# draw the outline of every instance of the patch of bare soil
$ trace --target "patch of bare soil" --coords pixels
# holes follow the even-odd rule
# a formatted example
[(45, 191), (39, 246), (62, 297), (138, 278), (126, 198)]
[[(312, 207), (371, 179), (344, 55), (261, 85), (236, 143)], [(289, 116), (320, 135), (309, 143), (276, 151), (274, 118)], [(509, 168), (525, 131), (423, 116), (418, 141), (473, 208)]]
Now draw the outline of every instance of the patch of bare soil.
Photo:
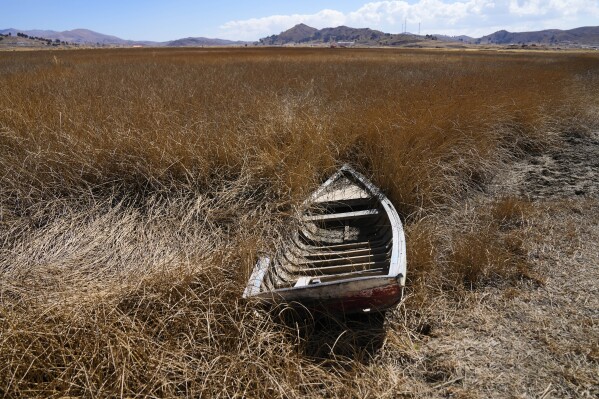
[(463, 309), (440, 324), (417, 352), (423, 358), (432, 378), (426, 385), (427, 397), (498, 398), (599, 398), (599, 132), (588, 137), (567, 137), (561, 147), (516, 163), (499, 180), (493, 191), (500, 195), (515, 195), (532, 198), (536, 210), (525, 227), (530, 260), (541, 280), (523, 280), (511, 289), (491, 287), (472, 293)]
[(507, 185), (497, 181), (497, 186), (506, 189), (515, 189), (519, 195), (533, 199), (544, 199), (557, 197), (594, 196), (599, 195), (599, 132), (595, 132), (588, 135), (574, 135), (564, 138), (562, 145), (540, 154), (532, 155), (526, 159), (516, 162), (508, 173), (502, 177)]

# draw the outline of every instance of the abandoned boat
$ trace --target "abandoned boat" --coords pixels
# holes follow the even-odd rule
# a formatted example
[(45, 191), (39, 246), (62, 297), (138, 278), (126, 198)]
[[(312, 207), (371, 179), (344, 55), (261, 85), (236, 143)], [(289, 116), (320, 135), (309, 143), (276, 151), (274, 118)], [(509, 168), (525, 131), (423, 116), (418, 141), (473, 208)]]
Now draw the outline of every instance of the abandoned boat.
[(401, 298), (406, 275), (406, 254), (404, 233), (400, 219), (394, 207), (381, 191), (362, 175), (346, 164), (316, 190), (303, 204), (297, 229), (293, 231), (287, 243), (275, 255), (261, 257), (257, 262), (243, 294), (243, 298), (256, 297), (273, 304), (280, 303), (298, 304), (309, 309), (325, 309), (329, 311), (348, 313), (373, 311), (387, 309), (397, 304)]

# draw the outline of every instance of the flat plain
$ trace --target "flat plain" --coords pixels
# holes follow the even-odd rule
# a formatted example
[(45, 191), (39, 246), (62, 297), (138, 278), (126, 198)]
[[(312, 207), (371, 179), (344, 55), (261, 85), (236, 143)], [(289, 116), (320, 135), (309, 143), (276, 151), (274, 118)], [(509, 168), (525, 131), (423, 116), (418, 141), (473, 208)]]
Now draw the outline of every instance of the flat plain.
[[(121, 49), (0, 52), (0, 394), (9, 397), (403, 397), (460, 398), (595, 397), (599, 393), (598, 232), (599, 54), (581, 52), (520, 52), (405, 49)], [(290, 309), (265, 310), (240, 296), (258, 254), (275, 249), (304, 198), (346, 161), (365, 174), (387, 194), (400, 213), (406, 229), (408, 252), (408, 281), (403, 302), (387, 314), (358, 317), (327, 315), (290, 319)]]

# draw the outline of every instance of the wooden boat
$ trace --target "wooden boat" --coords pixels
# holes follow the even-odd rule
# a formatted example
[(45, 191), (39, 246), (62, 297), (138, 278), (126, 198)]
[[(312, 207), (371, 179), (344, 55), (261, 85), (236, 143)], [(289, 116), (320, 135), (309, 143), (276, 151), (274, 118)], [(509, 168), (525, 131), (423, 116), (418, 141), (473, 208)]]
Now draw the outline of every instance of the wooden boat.
[(404, 232), (400, 219), (393, 205), (375, 186), (362, 175), (346, 164), (316, 190), (302, 206), (300, 222), (286, 244), (275, 255), (261, 257), (255, 267), (243, 294), (244, 298), (256, 297), (274, 304), (283, 302), (300, 305), (309, 309), (324, 309), (335, 312), (349, 313), (387, 309), (396, 305), (401, 298), (406, 274), (406, 256)]

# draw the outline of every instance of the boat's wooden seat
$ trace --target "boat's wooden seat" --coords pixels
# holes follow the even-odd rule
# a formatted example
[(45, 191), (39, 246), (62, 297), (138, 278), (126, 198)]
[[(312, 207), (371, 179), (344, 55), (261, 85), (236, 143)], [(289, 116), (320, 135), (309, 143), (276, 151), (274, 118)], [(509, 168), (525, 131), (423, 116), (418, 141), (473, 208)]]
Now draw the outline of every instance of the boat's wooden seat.
[(358, 211), (335, 213), (315, 215), (308, 215), (303, 217), (303, 221), (316, 222), (343, 221), (346, 220), (354, 220), (371, 217), (379, 215), (378, 209), (370, 209), (366, 210)]

